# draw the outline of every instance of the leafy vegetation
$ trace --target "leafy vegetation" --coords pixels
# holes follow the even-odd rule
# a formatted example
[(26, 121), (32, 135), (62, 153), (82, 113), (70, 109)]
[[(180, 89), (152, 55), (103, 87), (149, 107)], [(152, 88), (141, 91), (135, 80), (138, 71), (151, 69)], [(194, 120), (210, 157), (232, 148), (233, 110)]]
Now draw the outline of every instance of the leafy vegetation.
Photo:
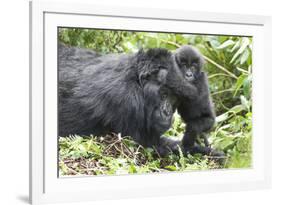
[[(179, 148), (180, 156), (172, 155), (162, 159), (153, 148), (145, 148), (133, 142), (129, 137), (121, 138), (120, 135), (114, 135), (101, 137), (90, 136), (86, 139), (79, 136), (73, 136), (59, 139), (59, 163), (61, 175), (71, 175), (84, 174), (89, 175), (112, 174), (144, 173), (170, 171), (181, 171), (226, 168), (251, 168), (252, 154), (252, 100), (251, 96), (252, 70), (252, 37), (202, 35), (161, 33), (155, 33), (120, 31), (62, 28), (60, 28), (59, 35), (60, 41), (68, 45), (89, 48), (101, 53), (128, 53), (135, 52), (140, 49), (145, 49), (159, 47), (165, 48), (173, 51), (182, 45), (189, 44), (198, 48), (204, 56), (206, 62), (205, 69), (208, 74), (211, 94), (213, 99), (217, 115), (216, 125), (208, 136), (212, 147), (222, 150), (226, 153), (226, 159), (224, 164), (218, 164), (215, 159), (209, 158), (206, 156), (183, 156)], [(165, 133), (169, 137), (182, 137), (185, 126), (178, 114), (175, 112), (173, 126)]]
[(137, 144), (128, 137), (121, 138), (120, 135), (108, 135), (103, 137), (97, 137), (91, 136), (86, 139), (79, 136), (72, 136), (68, 138), (60, 137), (60, 171), (62, 175), (71, 175), (84, 174), (88, 175), (111, 174), (147, 173), (169, 171), (182, 171), (203, 169), (218, 168), (218, 165), (213, 161), (208, 161), (208, 157), (197, 157), (192, 156), (184, 157), (180, 150), (180, 155), (170, 155), (162, 159), (155, 150), (151, 148), (145, 148)]

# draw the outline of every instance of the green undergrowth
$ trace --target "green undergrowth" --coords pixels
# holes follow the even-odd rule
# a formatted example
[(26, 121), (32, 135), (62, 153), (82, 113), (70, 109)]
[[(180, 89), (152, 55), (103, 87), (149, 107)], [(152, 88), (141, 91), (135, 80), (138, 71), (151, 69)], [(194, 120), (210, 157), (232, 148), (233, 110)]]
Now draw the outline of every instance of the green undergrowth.
[(171, 154), (166, 157), (160, 157), (158, 153), (152, 148), (145, 148), (137, 144), (129, 137), (120, 138), (120, 136), (111, 134), (104, 137), (96, 137), (92, 136), (85, 138), (78, 136), (72, 136), (65, 138), (62, 137), (59, 139), (60, 155), (59, 165), (60, 169), (60, 175), (120, 175), (118, 174), (149, 173), (175, 171), (201, 170), (220, 168), (218, 164), (212, 160), (210, 160), (206, 157), (199, 156), (190, 156), (185, 157), (181, 151), (179, 155)]
[[(251, 164), (251, 113), (246, 114), (244, 118), (236, 112), (242, 112), (242, 110), (236, 110), (217, 118), (217, 126), (210, 134), (209, 139), (213, 148), (224, 151), (226, 155), (224, 162), (219, 164), (216, 159), (200, 155), (184, 155), (179, 147), (179, 155), (173, 154), (172, 153), (165, 157), (161, 157), (154, 148), (146, 148), (136, 143), (129, 137), (121, 137), (121, 135), (112, 134), (101, 137), (92, 136), (86, 137), (77, 136), (59, 137), (59, 168), (60, 176), (71, 175), (109, 175), (153, 173), (161, 172), (178, 171), (206, 170), (228, 168), (249, 168)], [(165, 133), (167, 137), (171, 136), (182, 137), (185, 126), (176, 112), (174, 119), (172, 128)]]

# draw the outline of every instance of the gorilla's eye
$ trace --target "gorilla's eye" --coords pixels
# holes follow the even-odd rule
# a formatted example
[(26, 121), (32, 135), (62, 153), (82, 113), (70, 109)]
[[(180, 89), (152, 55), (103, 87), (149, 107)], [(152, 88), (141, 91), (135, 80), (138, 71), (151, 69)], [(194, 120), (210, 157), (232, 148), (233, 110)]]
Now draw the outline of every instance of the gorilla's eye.
[(182, 61), (178, 64), (181, 68), (185, 68), (187, 65), (187, 63), (183, 61)]
[(192, 66), (197, 67), (198, 67), (198, 63), (197, 62), (193, 62), (192, 65)]
[(161, 69), (167, 70), (168, 68), (162, 65), (159, 65), (158, 68), (158, 69), (162, 70)]

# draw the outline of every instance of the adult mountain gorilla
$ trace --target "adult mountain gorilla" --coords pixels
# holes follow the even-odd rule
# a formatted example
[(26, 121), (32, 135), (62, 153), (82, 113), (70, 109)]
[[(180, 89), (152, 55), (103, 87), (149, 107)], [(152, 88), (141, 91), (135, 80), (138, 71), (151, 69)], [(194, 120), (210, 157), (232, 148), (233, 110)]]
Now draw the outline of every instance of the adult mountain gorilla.
[[(66, 136), (70, 134), (87, 135), (103, 135), (111, 132), (120, 133), (124, 136), (132, 136), (135, 141), (145, 146), (155, 146), (161, 154), (165, 154), (170, 150), (174, 151), (178, 149), (176, 145), (181, 145), (180, 141), (167, 138), (161, 136), (166, 130), (170, 128), (173, 114), (177, 107), (181, 115), (186, 122), (191, 125), (201, 123), (200, 118), (205, 116), (205, 112), (200, 109), (212, 110), (210, 101), (201, 104), (200, 95), (203, 99), (209, 99), (208, 87), (204, 75), (195, 80), (188, 78), (184, 67), (177, 60), (177, 58), (185, 62), (183, 50), (179, 50), (175, 55), (164, 49), (151, 49), (147, 51), (140, 51), (134, 54), (119, 54), (105, 55), (101, 56), (92, 51), (78, 48), (67, 47), (59, 44), (59, 136)], [(183, 141), (184, 148), (189, 152), (201, 152), (198, 148), (194, 149), (196, 136), (207, 129), (197, 129), (196, 133), (192, 127), (190, 136), (189, 124)], [(201, 95), (201, 87), (208, 94)], [(213, 119), (208, 125), (210, 128), (213, 124)], [(199, 116), (193, 108), (199, 111)], [(192, 103), (194, 107), (190, 106)]]

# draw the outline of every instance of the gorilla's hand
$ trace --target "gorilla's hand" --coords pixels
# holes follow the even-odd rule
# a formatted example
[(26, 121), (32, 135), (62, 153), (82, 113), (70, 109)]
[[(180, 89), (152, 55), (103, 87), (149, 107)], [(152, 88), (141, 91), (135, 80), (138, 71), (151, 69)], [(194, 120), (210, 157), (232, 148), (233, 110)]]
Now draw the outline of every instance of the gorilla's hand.
[(197, 98), (198, 96), (198, 88), (192, 83), (185, 79), (179, 74), (177, 75), (176, 73), (170, 74), (170, 72), (167, 76), (167, 84), (166, 86), (179, 98), (184, 98), (189, 100), (193, 100)]

